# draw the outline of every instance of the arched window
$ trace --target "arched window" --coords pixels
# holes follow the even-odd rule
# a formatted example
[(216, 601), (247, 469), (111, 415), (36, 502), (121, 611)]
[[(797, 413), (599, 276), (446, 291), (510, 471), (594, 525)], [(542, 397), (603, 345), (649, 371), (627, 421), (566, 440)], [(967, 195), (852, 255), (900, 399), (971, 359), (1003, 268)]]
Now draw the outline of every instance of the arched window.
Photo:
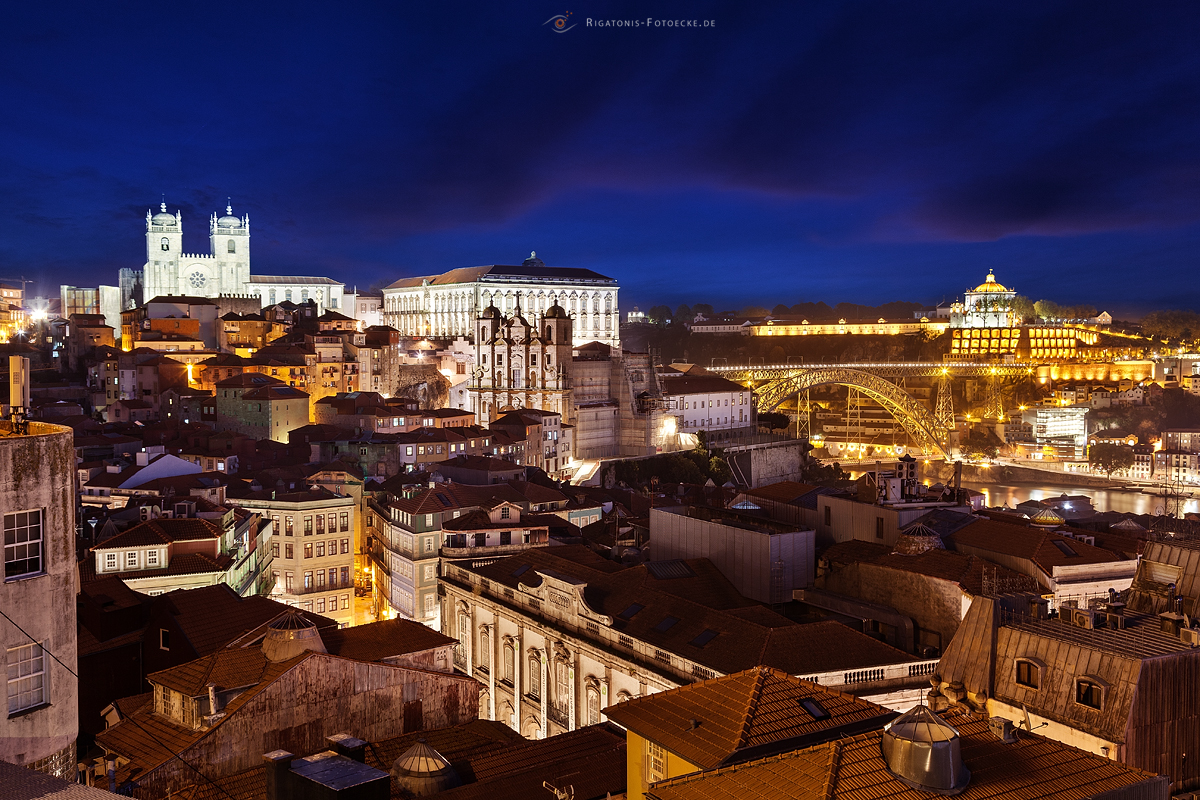
[(589, 687), (587, 691), (587, 719), (586, 721), (588, 725), (595, 725), (600, 723), (600, 695), (599, 690), (593, 687)]
[(555, 693), (554, 700), (555, 704), (560, 710), (565, 711), (569, 708), (571, 693), (570, 668), (568, 663), (564, 660), (557, 660), (555, 663)]
[(162, 251), (169, 251), (169, 242), (168, 238), (164, 237), (160, 241)]
[(291, 302), (293, 298), (291, 289), (287, 289), (285, 292), (285, 301)]
[(227, 243), (227, 252), (231, 254), (236, 253), (236, 244), (234, 240), (230, 239)]
[(458, 644), (455, 650), (455, 662), (465, 666), (470, 642), (470, 617), (466, 614), (460, 614), (458, 621)]
[(269, 292), (269, 305), (276, 305), (276, 291), (273, 287)]
[(301, 302), (306, 302), (309, 298), (309, 293), (307, 288), (301, 290)]
[(1103, 682), (1096, 678), (1084, 677), (1076, 680), (1076, 702), (1081, 705), (1098, 710), (1102, 708), (1105, 690)]
[(1036, 689), (1040, 688), (1040, 684), (1041, 662), (1031, 659), (1018, 659), (1015, 663), (1015, 679), (1017, 684), (1029, 688)]
[(538, 656), (530, 656), (528, 663), (529, 678), (527, 682), (527, 692), (531, 697), (540, 698), (541, 694), (541, 665)]
[(480, 630), (479, 640), (478, 667), (485, 669), (490, 669), (490, 656), (491, 652), (490, 639), (490, 634), (486, 629)]
[(505, 642), (503, 649), (503, 656), (502, 679), (512, 685), (514, 679), (515, 663), (515, 648), (511, 642)]

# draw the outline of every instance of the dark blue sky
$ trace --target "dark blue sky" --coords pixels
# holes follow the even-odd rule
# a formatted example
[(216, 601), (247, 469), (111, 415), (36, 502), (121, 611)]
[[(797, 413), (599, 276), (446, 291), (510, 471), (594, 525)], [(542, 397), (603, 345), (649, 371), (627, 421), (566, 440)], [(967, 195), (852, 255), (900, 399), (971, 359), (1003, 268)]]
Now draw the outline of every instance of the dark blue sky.
[[(615, 276), (623, 286), (622, 306), (705, 301), (724, 307), (809, 301), (939, 300), (980, 281), (989, 268), (1021, 293), (1066, 303), (1089, 302), (1127, 316), (1157, 307), (1200, 307), (1200, 6), (1190, 0), (1147, 3), (587, 3), (289, 3), (206, 4), (158, 2), (10, 5), (0, 36), (0, 277), (24, 274), (45, 284), (115, 282), (117, 268), (144, 263), (144, 214), (163, 195), (184, 213), (185, 248), (206, 252), (206, 218), (232, 195), (235, 212), (251, 214), (253, 272), (331, 275), (362, 287), (465, 265), (518, 262), (533, 248), (552, 265), (588, 267)], [(595, 28), (589, 19), (712, 19), (715, 28)], [(560, 35), (542, 22), (568, 10), (576, 27)]]

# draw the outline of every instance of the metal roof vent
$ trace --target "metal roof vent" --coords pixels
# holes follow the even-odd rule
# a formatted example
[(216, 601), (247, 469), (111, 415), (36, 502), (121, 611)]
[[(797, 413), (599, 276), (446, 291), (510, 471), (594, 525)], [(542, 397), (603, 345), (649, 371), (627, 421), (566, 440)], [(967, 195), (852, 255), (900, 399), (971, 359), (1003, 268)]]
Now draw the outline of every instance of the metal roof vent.
[(959, 734), (927, 706), (917, 706), (895, 719), (885, 727), (881, 739), (881, 751), (886, 764), (893, 775), (911, 788), (945, 795), (956, 795), (966, 789), (970, 779), (970, 773), (961, 758)]
[(282, 614), (269, 624), (268, 629), (261, 646), (263, 653), (269, 661), (278, 663), (293, 658), (307, 651), (326, 653), (326, 648), (315, 624), (295, 610), (289, 610)]
[(418, 797), (432, 795), (461, 785), (461, 780), (449, 762), (421, 738), (393, 763), (391, 773), (397, 787), (405, 789), (413, 795)]

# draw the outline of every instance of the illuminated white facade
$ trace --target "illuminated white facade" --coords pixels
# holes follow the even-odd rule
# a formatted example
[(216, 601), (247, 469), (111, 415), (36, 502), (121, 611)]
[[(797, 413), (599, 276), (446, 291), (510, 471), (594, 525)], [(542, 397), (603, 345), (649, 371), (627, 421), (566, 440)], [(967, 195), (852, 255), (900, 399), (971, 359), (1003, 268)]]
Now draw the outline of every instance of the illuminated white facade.
[(539, 318), (557, 304), (574, 320), (574, 345), (598, 341), (620, 351), (618, 288), (616, 280), (587, 269), (548, 267), (532, 253), (520, 266), (493, 265), (458, 269), (439, 275), (400, 279), (383, 290), (385, 323), (407, 336), (450, 339), (475, 336), (475, 322), (488, 307), (495, 307), (504, 317), (519, 312), (530, 320)]
[(963, 302), (952, 304), (950, 326), (954, 328), (1004, 328), (1018, 326), (1021, 322), (1013, 310), (1013, 303), (1017, 292), (997, 282), (993, 273), (990, 269), (984, 283), (965, 292)]

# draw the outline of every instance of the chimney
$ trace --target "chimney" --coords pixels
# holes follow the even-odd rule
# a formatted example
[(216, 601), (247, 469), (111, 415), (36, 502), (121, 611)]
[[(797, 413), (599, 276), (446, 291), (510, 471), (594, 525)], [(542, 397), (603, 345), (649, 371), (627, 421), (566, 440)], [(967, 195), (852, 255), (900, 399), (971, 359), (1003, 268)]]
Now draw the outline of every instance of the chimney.
[(291, 760), (296, 756), (286, 750), (276, 750), (262, 755), (266, 764), (265, 777), (266, 800), (287, 800), (290, 794), (287, 789), (287, 775), (290, 771)]
[(136, 465), (144, 467), (148, 465), (149, 461), (149, 455), (144, 449), (136, 454)]
[(106, 756), (106, 770), (108, 785), (108, 791), (115, 794), (117, 790), (116, 779), (116, 757), (112, 755)]
[(366, 742), (345, 733), (339, 733), (329, 736), (326, 740), (332, 750), (338, 754), (360, 763), (365, 763), (365, 752)]
[(219, 712), (216, 688), (215, 683), (208, 683), (206, 686), (208, 694), (209, 706), (209, 711), (210, 715), (214, 715)]

